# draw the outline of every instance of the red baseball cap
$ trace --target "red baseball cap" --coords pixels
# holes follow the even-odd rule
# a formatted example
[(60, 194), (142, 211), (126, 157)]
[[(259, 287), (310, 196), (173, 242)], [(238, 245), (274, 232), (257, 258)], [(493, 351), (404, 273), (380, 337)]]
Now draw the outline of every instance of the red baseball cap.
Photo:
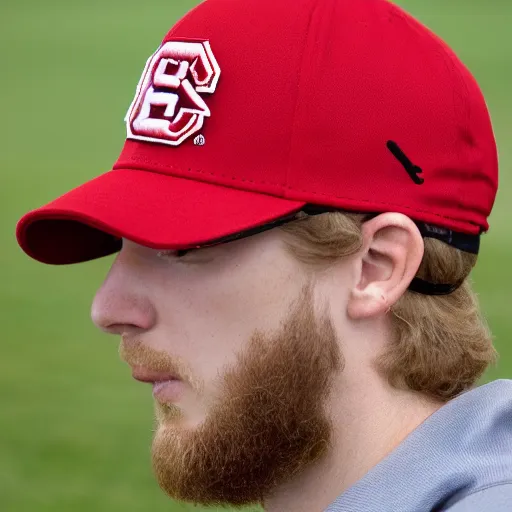
[(17, 224), (17, 238), (22, 249), (33, 258), (49, 264), (77, 263), (117, 252), (122, 237), (157, 249), (183, 249), (208, 245), (276, 222), (312, 205), (345, 211), (372, 212), (398, 211), (423, 224), (423, 233), (476, 253), (480, 233), (485, 232), (497, 189), (498, 169), (496, 145), (486, 103), (473, 76), (443, 41), (396, 5), (384, 0), (205, 0), (172, 28), (154, 55), (149, 58), (126, 117), (127, 139), (114, 168), (25, 216)]

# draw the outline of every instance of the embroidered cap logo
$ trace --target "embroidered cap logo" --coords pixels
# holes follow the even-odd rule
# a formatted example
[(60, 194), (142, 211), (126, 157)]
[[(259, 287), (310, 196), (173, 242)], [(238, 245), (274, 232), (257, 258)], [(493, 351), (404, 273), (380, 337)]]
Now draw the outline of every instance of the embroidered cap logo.
[(147, 63), (137, 89), (135, 98), (126, 116), (128, 138), (154, 142), (177, 146), (192, 135), (201, 130), (205, 117), (210, 117), (210, 111), (200, 93), (214, 93), (220, 76), (220, 69), (208, 41), (170, 41), (163, 44)]

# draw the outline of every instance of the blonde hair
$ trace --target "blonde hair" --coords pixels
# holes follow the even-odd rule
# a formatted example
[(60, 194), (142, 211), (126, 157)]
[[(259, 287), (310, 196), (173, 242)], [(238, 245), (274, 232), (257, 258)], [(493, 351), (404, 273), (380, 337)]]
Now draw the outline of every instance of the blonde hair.
[[(461, 286), (449, 295), (439, 296), (429, 296), (407, 291), (390, 310), (392, 317), (392, 337), (387, 350), (376, 358), (375, 364), (377, 369), (394, 387), (416, 391), (437, 400), (447, 401), (472, 387), (490, 364), (495, 363), (496, 355), (489, 329), (480, 311), (476, 295), (472, 289), (468, 277), (476, 261), (476, 256), (456, 249), (438, 240), (426, 238), (424, 256), (416, 277), (436, 283), (449, 283), (462, 282)], [(362, 226), (366, 216), (359, 214), (333, 212), (314, 216), (300, 215), (298, 220), (280, 227), (285, 234), (286, 247), (298, 260), (308, 265), (322, 266), (355, 253), (362, 248)]]

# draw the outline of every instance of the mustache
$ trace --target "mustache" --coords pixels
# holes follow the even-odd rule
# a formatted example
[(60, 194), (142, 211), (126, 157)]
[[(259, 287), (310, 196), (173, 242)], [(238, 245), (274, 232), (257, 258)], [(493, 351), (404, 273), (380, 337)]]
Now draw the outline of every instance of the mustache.
[(120, 359), (132, 367), (141, 367), (151, 372), (169, 374), (180, 380), (190, 380), (190, 371), (182, 361), (166, 352), (154, 349), (143, 342), (139, 339), (130, 338), (123, 336), (119, 346), (119, 353)]

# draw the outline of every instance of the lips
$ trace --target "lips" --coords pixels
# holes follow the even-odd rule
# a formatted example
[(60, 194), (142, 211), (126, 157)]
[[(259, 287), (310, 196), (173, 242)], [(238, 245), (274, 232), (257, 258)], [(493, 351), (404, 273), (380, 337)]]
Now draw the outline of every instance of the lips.
[(163, 404), (171, 404), (179, 401), (182, 395), (184, 385), (182, 381), (176, 380), (169, 380), (167, 381), (155, 382), (153, 385), (153, 395), (155, 399), (159, 402)]
[(134, 379), (140, 381), (140, 382), (153, 383), (179, 380), (175, 375), (165, 372), (158, 372), (154, 371), (141, 367), (133, 367), (132, 371), (132, 375)]
[(163, 372), (156, 372), (140, 367), (135, 367), (132, 371), (133, 378), (141, 382), (153, 384), (153, 395), (156, 400), (163, 404), (170, 404), (178, 401), (182, 395), (184, 383), (171, 374)]

